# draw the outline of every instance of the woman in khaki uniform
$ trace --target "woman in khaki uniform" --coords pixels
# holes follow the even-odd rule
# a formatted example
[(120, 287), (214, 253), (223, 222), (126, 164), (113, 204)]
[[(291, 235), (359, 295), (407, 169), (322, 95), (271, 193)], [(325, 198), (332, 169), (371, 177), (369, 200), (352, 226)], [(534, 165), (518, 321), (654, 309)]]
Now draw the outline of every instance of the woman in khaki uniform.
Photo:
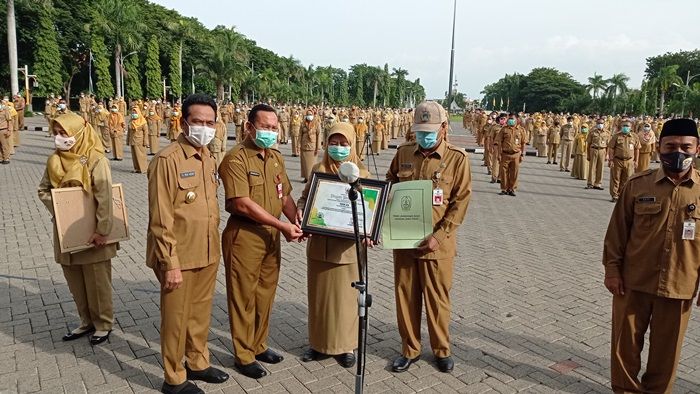
[(127, 139), (131, 149), (133, 165), (134, 169), (133, 173), (146, 173), (147, 169), (147, 163), (146, 148), (148, 144), (147, 136), (148, 132), (147, 120), (142, 116), (138, 107), (134, 107), (132, 110)]
[(161, 119), (154, 107), (150, 107), (147, 118), (148, 132), (148, 141), (150, 146), (150, 150), (149, 155), (155, 155), (159, 150), (160, 125)]
[(219, 114), (217, 114), (217, 120), (215, 128), (215, 133), (214, 137), (210, 143), (208, 144), (208, 148), (216, 160), (217, 168), (220, 164), (226, 152), (227, 128), (226, 123), (223, 117)]
[(650, 165), (652, 153), (656, 150), (656, 144), (657, 140), (654, 132), (651, 127), (651, 124), (645, 122), (641, 130), (637, 134), (641, 145), (639, 153), (639, 161), (635, 173), (646, 171)]
[(307, 110), (305, 118), (301, 125), (300, 130), (301, 167), (301, 177), (303, 178), (303, 182), (307, 182), (310, 178), (312, 168), (315, 163), (319, 148), (320, 125), (314, 114), (311, 110)]
[[(302, 360), (306, 362), (315, 360), (324, 355), (332, 355), (342, 367), (349, 368), (355, 364), (354, 350), (357, 346), (357, 334), (358, 324), (356, 291), (349, 285), (359, 277), (354, 240), (315, 235), (309, 239), (307, 246), (308, 322), (308, 333), (310, 348), (304, 353)], [(314, 166), (313, 171), (322, 173), (337, 174), (341, 163), (347, 161), (357, 164), (361, 171), (360, 176), (366, 178), (370, 175), (352, 149), (350, 142), (355, 140), (355, 133), (351, 123), (340, 122), (334, 125), (329, 132), (326, 151), (321, 162)], [(297, 203), (299, 220), (301, 221), (302, 211), (307, 199), (311, 184), (309, 182)]]
[(356, 154), (362, 162), (365, 157), (365, 153), (367, 148), (365, 143), (365, 139), (368, 129), (368, 127), (364, 120), (364, 116), (360, 116), (356, 124), (354, 125), (355, 129), (356, 138), (356, 142), (355, 146), (357, 147)]
[(113, 105), (111, 108), (108, 120), (108, 127), (112, 142), (113, 160), (121, 161), (123, 160), (124, 142), (124, 136), (125, 123), (124, 118), (119, 111), (117, 106)]
[(182, 116), (181, 111), (179, 105), (176, 105), (172, 111), (169, 119), (170, 125), (168, 129), (168, 137), (172, 143), (173, 142), (176, 141), (179, 135), (182, 131), (180, 124), (180, 119)]
[(48, 159), (45, 172), (38, 188), (38, 196), (53, 216), (51, 189), (78, 186), (96, 201), (96, 229), (89, 241), (95, 246), (76, 253), (61, 253), (54, 219), (54, 253), (56, 262), (61, 264), (68, 286), (75, 302), (81, 322), (79, 326), (63, 337), (63, 341), (70, 341), (94, 332), (90, 339), (91, 344), (103, 343), (108, 337), (112, 329), (113, 319), (111, 276), (111, 259), (115, 257), (119, 244), (106, 245), (106, 236), (111, 232), (113, 215), (112, 200), (112, 183), (109, 163), (104, 155), (104, 149), (97, 134), (82, 117), (73, 112), (57, 117), (53, 123), (57, 149)]
[(378, 155), (382, 149), (385, 132), (384, 124), (382, 123), (381, 119), (375, 118), (373, 126), (373, 135), (371, 147), (372, 147), (372, 152), (374, 155)]
[(581, 125), (581, 132), (574, 137), (572, 152), (574, 156), (571, 173), (571, 177), (581, 180), (586, 180), (588, 173), (588, 153), (587, 144), (588, 124), (585, 123)]

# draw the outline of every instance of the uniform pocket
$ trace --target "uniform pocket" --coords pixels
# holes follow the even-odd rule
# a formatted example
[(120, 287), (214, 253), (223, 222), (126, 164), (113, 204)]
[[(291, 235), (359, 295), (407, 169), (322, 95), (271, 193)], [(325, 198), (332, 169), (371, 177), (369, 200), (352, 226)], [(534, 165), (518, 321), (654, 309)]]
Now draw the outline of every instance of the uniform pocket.
[(648, 228), (652, 226), (656, 220), (658, 215), (661, 211), (662, 207), (660, 202), (655, 202), (651, 203), (638, 203), (634, 205), (635, 222), (638, 222), (640, 226), (644, 228)]
[(254, 175), (248, 174), (248, 180), (250, 187), (249, 195), (252, 200), (261, 205), (264, 197), (264, 187), (265, 181), (263, 177), (259, 175)]

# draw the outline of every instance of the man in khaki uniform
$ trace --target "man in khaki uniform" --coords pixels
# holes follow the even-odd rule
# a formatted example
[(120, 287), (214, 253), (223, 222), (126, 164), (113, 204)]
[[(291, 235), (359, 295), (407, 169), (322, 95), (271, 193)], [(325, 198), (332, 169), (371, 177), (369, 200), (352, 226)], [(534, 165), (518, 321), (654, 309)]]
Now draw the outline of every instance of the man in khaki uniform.
[(283, 105), (278, 111), (279, 121), (279, 144), (288, 144), (288, 139), (290, 123), (290, 117), (288, 112)]
[[(153, 269), (161, 286), (161, 347), (165, 379), (161, 390), (165, 393), (179, 393), (183, 392), (204, 393), (188, 380), (200, 380), (211, 383), (221, 383), (229, 379), (226, 373), (210, 366), (207, 344), (213, 295), (220, 257), (219, 212), (215, 161), (206, 146), (213, 135), (213, 128), (216, 122), (216, 103), (205, 95), (191, 95), (184, 101), (182, 122), (183, 132), (176, 141), (158, 152), (149, 165), (148, 174), (149, 222), (147, 236), (147, 266)], [(187, 361), (183, 367), (183, 357)]]
[(561, 129), (558, 120), (554, 121), (552, 126), (549, 127), (547, 135), (547, 164), (557, 164), (557, 152), (561, 139)]
[(233, 116), (233, 120), (235, 125), (235, 133), (236, 143), (239, 143), (243, 141), (244, 135), (243, 125), (245, 121), (245, 109), (241, 106), (236, 106)]
[(515, 196), (515, 189), (517, 185), (520, 164), (523, 160), (526, 142), (524, 133), (522, 128), (518, 127), (516, 115), (510, 113), (506, 126), (501, 128), (494, 139), (493, 143), (501, 165), (500, 171), (501, 189), (500, 195), (506, 195)]
[(611, 139), (608, 146), (608, 164), (610, 168), (610, 193), (612, 202), (616, 202), (620, 191), (633, 173), (639, 159), (639, 152), (641, 145), (636, 134), (631, 132), (631, 124), (628, 120), (621, 123), (621, 132), (614, 135)]
[(488, 126), (484, 140), (486, 150), (489, 149), (487, 168), (488, 168), (488, 172), (491, 176), (491, 183), (495, 183), (500, 182), (500, 150), (493, 144), (497, 135), (506, 122), (506, 118), (502, 116), (497, 117), (495, 122)]
[(100, 103), (95, 110), (94, 117), (96, 128), (102, 140), (103, 144), (105, 148), (105, 153), (110, 153), (112, 148), (112, 142), (108, 126), (109, 118), (109, 113), (104, 107), (102, 103)]
[[(246, 123), (246, 139), (227, 153), (219, 167), (219, 174), (224, 185), (227, 211), (231, 214), (223, 234), (222, 241), (226, 274), (229, 319), (237, 369), (246, 376), (257, 380), (268, 373), (257, 361), (274, 364), (281, 362), (283, 357), (268, 347), (269, 319), (277, 286), (281, 261), (280, 232), (289, 241), (296, 240), (303, 235), (296, 221), (296, 205), (290, 195), (292, 190), (280, 151), (271, 148), (277, 137), (268, 135), (266, 131), (278, 129), (278, 120), (274, 108), (264, 104), (254, 106)], [(289, 223), (279, 220), (283, 212)]]
[(304, 182), (310, 180), (312, 168), (316, 161), (316, 159), (320, 146), (321, 120), (316, 118), (311, 109), (306, 111), (306, 115), (300, 129), (301, 172), (301, 176)]
[(605, 120), (602, 118), (597, 118), (595, 129), (589, 131), (586, 143), (588, 150), (587, 158), (589, 163), (588, 172), (588, 177), (586, 189), (590, 189), (603, 190), (602, 184), (603, 172), (603, 166), (607, 156), (607, 148), (610, 137), (609, 133), (605, 128)]
[(24, 130), (24, 116), (26, 109), (26, 101), (24, 97), (18, 94), (17, 94), (13, 100), (15, 108), (18, 113), (18, 126), (19, 126), (18, 130)]
[(12, 148), (12, 133), (10, 125), (12, 121), (9, 111), (6, 107), (7, 106), (0, 101), (0, 164), (9, 164), (11, 156)]
[(416, 134), (416, 142), (403, 144), (399, 147), (387, 173), (387, 180), (394, 182), (417, 180), (431, 180), (433, 184), (433, 233), (424, 239), (416, 249), (394, 250), (394, 272), (398, 327), (402, 342), (402, 354), (392, 363), (393, 372), (405, 372), (421, 355), (421, 321), (423, 298), (425, 300), (428, 328), (431, 345), (439, 370), (443, 372), (450, 372), (454, 366), (450, 351), (449, 328), (451, 306), (449, 293), (452, 285), (453, 262), (456, 251), (456, 230), (463, 221), (471, 195), (471, 173), (468, 156), (464, 150), (444, 141), (449, 124), (446, 112), (437, 102), (427, 101), (418, 105), (415, 111), (413, 130)]
[(567, 118), (567, 122), (562, 126), (560, 134), (560, 171), (565, 172), (569, 172), (569, 167), (573, 144), (574, 139), (576, 134), (576, 130), (574, 124), (574, 120), (571, 116)]
[(295, 108), (291, 114), (290, 125), (290, 131), (292, 146), (292, 157), (298, 157), (300, 154), (300, 130), (303, 119), (300, 109)]
[[(691, 119), (673, 119), (663, 125), (658, 149), (662, 164), (661, 168), (642, 172), (631, 177), (612, 213), (604, 242), (603, 263), (605, 270), (605, 286), (612, 294), (611, 388), (616, 393), (671, 393), (694, 298), (697, 292), (700, 263), (700, 237), (696, 234), (700, 220), (700, 174), (690, 163), (698, 151), (698, 133)], [(648, 359), (645, 372), (639, 379), (642, 349), (645, 345), (645, 333), (650, 330)]]

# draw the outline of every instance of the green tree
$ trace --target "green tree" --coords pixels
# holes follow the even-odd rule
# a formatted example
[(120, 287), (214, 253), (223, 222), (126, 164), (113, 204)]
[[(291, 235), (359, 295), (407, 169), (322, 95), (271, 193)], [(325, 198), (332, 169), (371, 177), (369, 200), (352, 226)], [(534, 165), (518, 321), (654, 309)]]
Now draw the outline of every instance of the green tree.
[(172, 95), (175, 97), (182, 97), (182, 92), (181, 75), (179, 71), (179, 47), (173, 47), (173, 51), (171, 53), (169, 67), (169, 76)]
[(243, 36), (232, 28), (226, 28), (222, 26), (217, 26), (214, 31), (212, 37), (213, 41), (207, 54), (206, 65), (216, 85), (216, 94), (218, 100), (223, 100), (224, 96), (224, 85), (230, 81), (236, 78), (237, 74), (245, 70), (248, 59), (248, 54), (243, 45)]
[(150, 38), (148, 43), (145, 64), (146, 86), (146, 92), (148, 97), (153, 98), (160, 97), (162, 94), (162, 78), (159, 58), (160, 52), (160, 46), (156, 35), (152, 35)]
[(606, 81), (607, 85), (606, 92), (611, 99), (613, 103), (612, 112), (613, 114), (617, 113), (616, 110), (617, 99), (619, 95), (623, 95), (628, 92), (629, 88), (628, 89), (627, 82), (629, 81), (629, 77), (622, 73), (617, 73), (619, 74), (614, 74), (611, 78)]
[(102, 36), (94, 33), (91, 36), (91, 49), (93, 57), (93, 62), (97, 79), (96, 86), (96, 97), (99, 99), (106, 99), (114, 96), (114, 90), (109, 69), (109, 55)]
[(139, 55), (133, 55), (126, 59), (125, 60), (125, 82), (126, 96), (132, 99), (139, 99), (144, 98), (141, 83), (141, 76), (139, 64)]
[(62, 81), (64, 74), (62, 67), (62, 60), (57, 39), (57, 33), (54, 24), (54, 16), (53, 7), (50, 1), (42, 3), (39, 7), (36, 40), (36, 48), (33, 66), (34, 72), (37, 76), (39, 81), (39, 86), (36, 93), (42, 94), (57, 93), (62, 91)]
[(674, 84), (683, 86), (684, 82), (678, 74), (679, 65), (669, 65), (661, 68), (657, 76), (652, 80), (652, 84), (660, 91), (660, 107), (659, 111), (662, 117), (664, 114), (666, 95), (669, 90)]
[(562, 72), (552, 68), (534, 68), (527, 76), (522, 89), (522, 96), (529, 112), (548, 110), (557, 111), (566, 111), (565, 101), (570, 98), (584, 92), (584, 87), (573, 79), (568, 73)]
[(607, 83), (605, 79), (600, 75), (594, 73), (593, 77), (588, 77), (588, 83), (586, 86), (586, 90), (591, 93), (594, 100), (599, 98), (599, 93), (603, 91), (607, 88)]

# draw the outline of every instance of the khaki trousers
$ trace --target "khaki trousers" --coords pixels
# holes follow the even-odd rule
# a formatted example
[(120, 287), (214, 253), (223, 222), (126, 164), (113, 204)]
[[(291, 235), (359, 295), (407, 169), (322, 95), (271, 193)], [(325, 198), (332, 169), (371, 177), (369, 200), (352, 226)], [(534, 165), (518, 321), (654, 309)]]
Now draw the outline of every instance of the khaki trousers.
[(269, 332), (269, 320), (276, 292), (280, 270), (281, 256), (280, 234), (277, 230), (259, 225), (229, 221), (222, 235), (222, 246), (226, 270), (226, 282), (230, 328), (237, 365), (247, 365), (255, 362), (255, 356), (267, 350), (267, 340)]
[(548, 162), (556, 162), (557, 158), (557, 152), (559, 144), (555, 144), (551, 143), (552, 144), (547, 144), (547, 158)]
[(81, 328), (93, 327), (98, 331), (111, 331), (113, 324), (113, 308), (111, 274), (111, 259), (102, 262), (86, 264), (66, 265), (61, 266), (69, 288), (75, 302), (78, 313), (81, 320)]
[(614, 158), (612, 167), (610, 169), (610, 193), (611, 197), (615, 198), (619, 197), (619, 193), (629, 178), (634, 172), (634, 161), (631, 159), (625, 160)]
[(406, 252), (398, 252), (394, 251), (394, 260), (395, 295), (397, 307), (397, 321), (400, 335), (402, 339), (402, 355), (408, 358), (415, 358), (421, 354), (421, 322), (423, 301), (425, 301), (428, 331), (433, 352), (436, 357), (446, 357), (450, 355), (449, 328), (451, 305), (449, 294), (452, 285), (453, 271), (453, 259), (435, 260), (420, 260), (407, 256)]
[(290, 133), (290, 137), (292, 146), (292, 154), (298, 156), (300, 155), (300, 131), (298, 127), (296, 129), (292, 129)]
[(517, 186), (517, 180), (519, 172), (520, 158), (520, 153), (515, 153), (511, 154), (503, 153), (501, 155), (500, 176), (501, 182), (500, 186), (502, 191), (514, 191)]
[(589, 161), (588, 174), (589, 178), (587, 184), (590, 186), (601, 186), (602, 182), (603, 174), (603, 167), (605, 160), (606, 148), (590, 148), (591, 160)]
[(241, 143), (243, 140), (243, 124), (239, 124), (241, 125), (235, 125), (235, 129), (236, 143)]
[(25, 110), (23, 109), (17, 111), (18, 113), (18, 122), (19, 130), (23, 130), (25, 125), (24, 126)]
[(650, 165), (652, 152), (640, 152), (639, 155), (639, 160), (637, 168), (635, 172), (640, 172), (644, 171), (648, 169)]
[(560, 159), (559, 163), (560, 165), (560, 169), (568, 170), (570, 164), (571, 152), (574, 141), (562, 140), (560, 147)]
[(287, 123), (280, 123), (279, 126), (279, 142), (285, 144), (287, 143), (287, 131), (288, 127)]
[(165, 382), (172, 385), (182, 384), (186, 379), (186, 371), (182, 363), (184, 357), (190, 369), (200, 371), (209, 367), (209, 353), (207, 345), (210, 324), (213, 295), (219, 262), (201, 268), (182, 270), (182, 285), (176, 290), (167, 290), (162, 287), (164, 271), (154, 270), (157, 278), (161, 284), (160, 306), (161, 310), (161, 351), (163, 359)]
[[(671, 393), (685, 333), (692, 308), (693, 300), (672, 299), (627, 289), (624, 296), (613, 296), (612, 315), (611, 365), (611, 385), (614, 393)], [(650, 345), (646, 370), (639, 381), (638, 375), (641, 369), (641, 357), (645, 334), (650, 327)]]
[(0, 130), (0, 159), (4, 161), (9, 161), (11, 156), (12, 149), (12, 145), (11, 138), (6, 136), (5, 134), (7, 130)]
[[(492, 181), (494, 181), (500, 179), (499, 175), (500, 173), (500, 159), (499, 154), (498, 152), (494, 150), (494, 151), (490, 153), (489, 158), (489, 167), (488, 167), (491, 172), (491, 177)], [(493, 148), (496, 149), (498, 148)]]

